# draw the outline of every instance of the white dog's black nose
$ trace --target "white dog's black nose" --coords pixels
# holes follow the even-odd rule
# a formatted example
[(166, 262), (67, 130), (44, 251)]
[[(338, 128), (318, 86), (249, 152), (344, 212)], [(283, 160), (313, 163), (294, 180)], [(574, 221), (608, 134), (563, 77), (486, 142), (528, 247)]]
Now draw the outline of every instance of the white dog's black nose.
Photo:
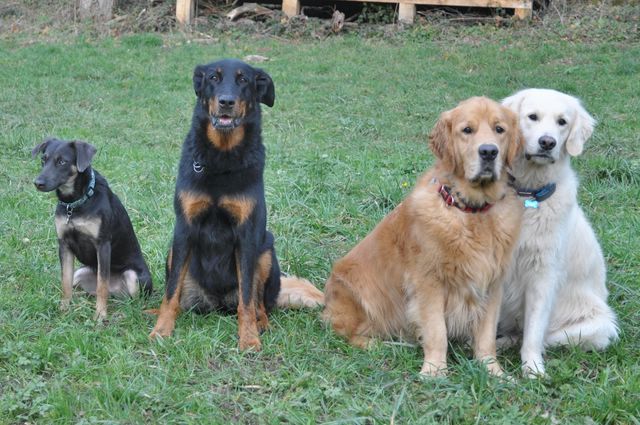
[(480, 156), (483, 160), (490, 161), (494, 161), (497, 156), (499, 151), (497, 146), (492, 144), (481, 144), (478, 151)]
[(543, 136), (539, 138), (538, 142), (540, 146), (543, 150), (548, 151), (552, 150), (556, 145), (556, 141), (553, 137), (547, 136)]

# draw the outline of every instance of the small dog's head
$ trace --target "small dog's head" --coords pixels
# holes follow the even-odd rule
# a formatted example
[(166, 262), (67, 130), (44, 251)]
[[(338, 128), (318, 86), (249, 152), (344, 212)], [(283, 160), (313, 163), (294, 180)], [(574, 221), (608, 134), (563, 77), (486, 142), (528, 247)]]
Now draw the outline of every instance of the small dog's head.
[(517, 113), (519, 117), (521, 131), (525, 140), (525, 148), (524, 153), (525, 159), (541, 165), (554, 163), (568, 154), (574, 156), (581, 154), (585, 143), (590, 137), (593, 132), (595, 121), (575, 97), (551, 89), (526, 89), (504, 99), (502, 103)]
[(193, 78), (194, 90), (199, 100), (208, 112), (212, 127), (217, 131), (229, 132), (240, 126), (254, 114), (259, 111), (259, 104), (263, 103), (270, 107), (274, 105), (275, 95), (274, 85), (271, 78), (265, 71), (251, 66), (239, 60), (226, 59), (204, 65), (198, 65), (194, 70)]
[(483, 185), (492, 183), (501, 177), (505, 171), (505, 167), (509, 167), (522, 146), (521, 138), (515, 114), (507, 108), (492, 100), (485, 97), (473, 97), (462, 102), (454, 109), (442, 113), (429, 137), (431, 149), (444, 166), (456, 175), (467, 180), (473, 184)]
[(78, 174), (84, 172), (90, 167), (92, 159), (96, 152), (96, 148), (86, 142), (78, 141), (73, 141), (67, 142), (52, 138), (44, 141), (32, 149), (32, 158), (41, 153), (42, 171), (34, 180), (34, 184), (39, 191), (48, 192), (53, 190), (60, 189), (62, 193), (71, 193), (73, 190), (73, 184)]

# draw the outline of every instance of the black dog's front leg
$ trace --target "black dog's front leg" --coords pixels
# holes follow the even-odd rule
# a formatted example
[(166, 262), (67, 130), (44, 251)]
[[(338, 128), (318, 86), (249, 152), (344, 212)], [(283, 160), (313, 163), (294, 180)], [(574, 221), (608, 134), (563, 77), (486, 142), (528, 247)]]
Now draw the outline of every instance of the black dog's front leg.
[(61, 275), (62, 289), (63, 293), (60, 305), (60, 309), (64, 311), (68, 310), (72, 298), (74, 267), (74, 259), (75, 257), (68, 245), (60, 240), (59, 243), (59, 258), (61, 266)]
[(159, 312), (157, 322), (148, 338), (167, 337), (171, 335), (175, 327), (175, 321), (180, 311), (180, 298), (183, 285), (189, 268), (190, 258), (190, 252), (186, 234), (186, 229), (182, 229), (178, 222), (174, 234), (174, 238), (167, 262), (166, 285), (165, 292)]
[(257, 294), (257, 288), (254, 281), (254, 275), (257, 257), (256, 244), (254, 240), (256, 230), (252, 228), (251, 223), (246, 223), (238, 230), (238, 239), (235, 249), (235, 254), (236, 268), (238, 283), (238, 316), (239, 338), (239, 346), (240, 350), (253, 349), (257, 351), (261, 349), (261, 343), (259, 337), (256, 306)]
[(98, 267), (97, 274), (97, 280), (96, 297), (97, 295), (95, 318), (97, 320), (104, 320), (107, 316), (107, 305), (109, 294), (110, 268), (111, 262), (111, 241), (100, 241), (96, 249), (97, 255), (97, 263)]

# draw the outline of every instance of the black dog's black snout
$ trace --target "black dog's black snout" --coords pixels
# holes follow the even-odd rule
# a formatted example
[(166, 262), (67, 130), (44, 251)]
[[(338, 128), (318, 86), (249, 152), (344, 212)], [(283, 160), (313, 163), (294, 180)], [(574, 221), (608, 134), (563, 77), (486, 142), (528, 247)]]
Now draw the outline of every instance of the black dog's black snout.
[(482, 159), (487, 161), (491, 161), (495, 160), (497, 156), (499, 151), (497, 146), (492, 144), (484, 144), (479, 147), (479, 154)]
[(218, 97), (218, 103), (220, 107), (225, 107), (230, 108), (234, 106), (236, 102), (235, 101), (235, 97), (230, 95), (223, 95)]
[(39, 177), (37, 177), (33, 182), (35, 186), (38, 190), (40, 190), (44, 189), (45, 185), (45, 184), (44, 180)]
[(553, 137), (547, 136), (543, 136), (539, 138), (538, 142), (540, 146), (543, 150), (548, 151), (552, 150), (556, 145), (556, 141)]

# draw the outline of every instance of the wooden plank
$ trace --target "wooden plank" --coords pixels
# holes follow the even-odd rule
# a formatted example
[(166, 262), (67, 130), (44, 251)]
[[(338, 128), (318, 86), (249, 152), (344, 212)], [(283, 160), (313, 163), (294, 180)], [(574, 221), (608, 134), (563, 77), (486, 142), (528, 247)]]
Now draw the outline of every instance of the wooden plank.
[(300, 14), (300, 0), (283, 0), (282, 5), (282, 11), (289, 17), (295, 16), (299, 14)]
[(176, 19), (179, 24), (184, 26), (191, 24), (194, 17), (195, 11), (195, 7), (194, 0), (177, 0), (176, 7)]
[(400, 3), (399, 8), (398, 21), (402, 23), (411, 24), (413, 23), (415, 18), (416, 12), (416, 8), (415, 4), (409, 3)]
[(528, 8), (515, 8), (514, 11), (514, 15), (518, 18), (523, 20), (530, 19), (532, 16), (532, 8), (530, 7)]
[[(402, 0), (402, 3), (443, 6), (481, 7), (496, 8), (512, 8), (531, 9), (531, 0)], [(400, 3), (400, 2), (388, 0), (349, 0), (352, 1), (361, 1), (383, 3)]]

